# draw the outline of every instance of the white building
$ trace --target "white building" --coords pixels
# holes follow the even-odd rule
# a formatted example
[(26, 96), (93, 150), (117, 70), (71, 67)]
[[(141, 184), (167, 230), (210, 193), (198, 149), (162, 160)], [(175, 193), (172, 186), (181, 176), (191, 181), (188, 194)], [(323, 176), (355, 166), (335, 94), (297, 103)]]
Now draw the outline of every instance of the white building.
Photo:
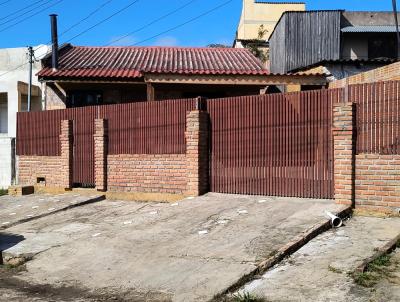
[[(6, 188), (13, 183), (15, 175), (15, 154), (16, 120), (16, 113), (19, 111), (27, 111), (27, 104), (29, 68), (27, 52), (27, 48), (9, 48), (7, 49), (0, 49), (0, 188)], [(33, 67), (33, 77), (32, 98), (31, 111), (40, 111), (43, 107), (41, 85), (35, 75), (41, 68), (40, 62), (36, 61)], [(34, 47), (35, 55), (38, 60), (44, 56), (49, 50), (47, 46), (41, 46)]]

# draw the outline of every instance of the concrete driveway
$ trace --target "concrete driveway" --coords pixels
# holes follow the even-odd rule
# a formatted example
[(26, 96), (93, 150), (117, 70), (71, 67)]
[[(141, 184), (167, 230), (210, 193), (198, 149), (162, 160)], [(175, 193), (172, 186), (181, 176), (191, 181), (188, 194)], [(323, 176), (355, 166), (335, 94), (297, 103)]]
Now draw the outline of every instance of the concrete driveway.
[[(103, 201), (76, 208), (11, 227), (0, 234), (3, 257), (27, 256), (33, 259), (26, 263), (26, 270), (3, 277), (9, 301), (13, 301), (11, 292), (18, 292), (18, 286), (45, 286), (59, 301), (63, 301), (63, 288), (70, 288), (69, 296), (76, 291), (75, 300), (87, 297), (88, 302), (94, 297), (111, 296), (124, 301), (207, 301), (236, 282), (243, 276), (254, 270), (259, 262), (267, 258), (292, 239), (325, 219), (324, 210), (336, 212), (342, 209), (329, 200), (262, 197), (210, 193), (201, 197), (183, 200), (176, 204)], [(41, 301), (46, 301), (46, 294)]]

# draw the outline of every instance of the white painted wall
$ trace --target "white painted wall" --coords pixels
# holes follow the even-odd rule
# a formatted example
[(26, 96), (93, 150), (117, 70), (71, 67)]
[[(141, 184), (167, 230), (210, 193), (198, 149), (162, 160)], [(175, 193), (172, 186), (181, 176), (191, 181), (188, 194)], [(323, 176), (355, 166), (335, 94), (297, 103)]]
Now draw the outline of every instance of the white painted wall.
[[(0, 49), (0, 75), (11, 70), (16, 69), (16, 70), (8, 73), (0, 77), (0, 93), (5, 92), (8, 94), (8, 135), (11, 137), (15, 137), (16, 133), (16, 113), (18, 110), (18, 99), (17, 82), (20, 81), (28, 83), (28, 76), (29, 64), (26, 64), (20, 67), (19, 66), (28, 62), (27, 52), (27, 48), (23, 48), (12, 48)], [(35, 53), (36, 58), (40, 59), (48, 52), (49, 48), (46, 46), (39, 46), (34, 47), (34, 49), (38, 49)], [(35, 74), (41, 69), (40, 62), (35, 62), (33, 69), (33, 85), (41, 86)]]
[(11, 184), (12, 176), (12, 147), (11, 142), (12, 138), (6, 137), (0, 134), (0, 188), (2, 189), (9, 188), (7, 187)]
[[(18, 81), (28, 83), (29, 72), (29, 64), (25, 64), (28, 62), (27, 49), (26, 47), (22, 48), (12, 48), (0, 49), (0, 93), (7, 93), (7, 116), (8, 132), (0, 134), (0, 187), (8, 187), (11, 183), (11, 152), (11, 139), (16, 137), (16, 114), (18, 111)], [(50, 50), (49, 47), (40, 45), (34, 47), (35, 53), (35, 57), (39, 60)], [(41, 64), (38, 60), (33, 67), (33, 77), (32, 84), (41, 87), (36, 74), (41, 68)], [(4, 117), (4, 113), (0, 113), (0, 118)]]

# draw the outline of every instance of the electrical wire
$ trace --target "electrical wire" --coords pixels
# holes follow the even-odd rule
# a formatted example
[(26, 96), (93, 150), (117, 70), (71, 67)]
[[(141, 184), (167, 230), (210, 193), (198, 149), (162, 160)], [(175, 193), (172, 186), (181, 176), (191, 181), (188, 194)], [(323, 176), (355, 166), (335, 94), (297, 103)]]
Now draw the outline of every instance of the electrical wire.
[(192, 18), (185, 22), (173, 27), (161, 32), (161, 33), (154, 35), (146, 39), (140, 41), (129, 46), (135, 46), (143, 43), (158, 37), (164, 34), (172, 31), (184, 26), (201, 18), (225, 6), (234, 1), (235, 0), (229, 0), (197, 16)]
[(11, 0), (7, 0), (5, 1), (0, 3), (0, 7), (1, 6), (8, 3), (9, 2), (11, 2)]
[(109, 46), (133, 34), (143, 30), (156, 23), (182, 10), (196, 1), (198, 0), (191, 0), (185, 4), (160, 17), (150, 22), (145, 25), (130, 32), (118, 38), (113, 40), (104, 46)]
[(34, 3), (17, 10), (7, 15), (0, 18), (0, 20), (2, 20), (7, 19), (7, 18), (19, 13), (20, 12), (21, 12), (41, 2), (46, 1), (44, 0), (40, 0), (35, 2)]
[(82, 19), (69, 27), (60, 34), (59, 36), (61, 36), (72, 30), (72, 29), (76, 27), (82, 23), (87, 20), (92, 16), (102, 9), (104, 7), (114, 0), (109, 0), (105, 2), (98, 7), (87, 15), (87, 16)]
[(98, 22), (92, 26), (88, 28), (76, 35), (69, 39), (66, 43), (67, 43), (75, 39), (80, 36), (81, 36), (89, 31), (102, 24), (119, 14), (126, 10), (141, 0), (136, 0), (134, 1), (128, 5), (125, 6), (119, 10), (115, 12), (106, 18)]
[(0, 30), (0, 32), (4, 32), (4, 31), (17, 25), (39, 14), (47, 10), (48, 9), (53, 7), (66, 0), (58, 0), (57, 2), (53, 3), (52, 4), (37, 12), (21, 20), (6, 27)]

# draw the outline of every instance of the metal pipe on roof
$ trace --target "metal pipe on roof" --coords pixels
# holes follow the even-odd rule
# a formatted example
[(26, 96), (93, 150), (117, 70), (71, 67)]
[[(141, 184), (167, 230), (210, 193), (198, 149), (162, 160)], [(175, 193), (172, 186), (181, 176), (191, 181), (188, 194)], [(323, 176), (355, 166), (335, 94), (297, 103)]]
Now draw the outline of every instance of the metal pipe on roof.
[(51, 25), (51, 31), (52, 51), (52, 65), (53, 71), (56, 71), (58, 68), (58, 41), (57, 22), (57, 14), (52, 14), (50, 15)]
[(397, 58), (399, 61), (400, 57), (400, 52), (399, 54), (400, 48), (400, 39), (399, 26), (397, 12), (397, 5), (396, 0), (392, 0), (393, 10), (395, 22), (396, 27), (397, 39), (397, 47), (398, 45), (397, 52)]

